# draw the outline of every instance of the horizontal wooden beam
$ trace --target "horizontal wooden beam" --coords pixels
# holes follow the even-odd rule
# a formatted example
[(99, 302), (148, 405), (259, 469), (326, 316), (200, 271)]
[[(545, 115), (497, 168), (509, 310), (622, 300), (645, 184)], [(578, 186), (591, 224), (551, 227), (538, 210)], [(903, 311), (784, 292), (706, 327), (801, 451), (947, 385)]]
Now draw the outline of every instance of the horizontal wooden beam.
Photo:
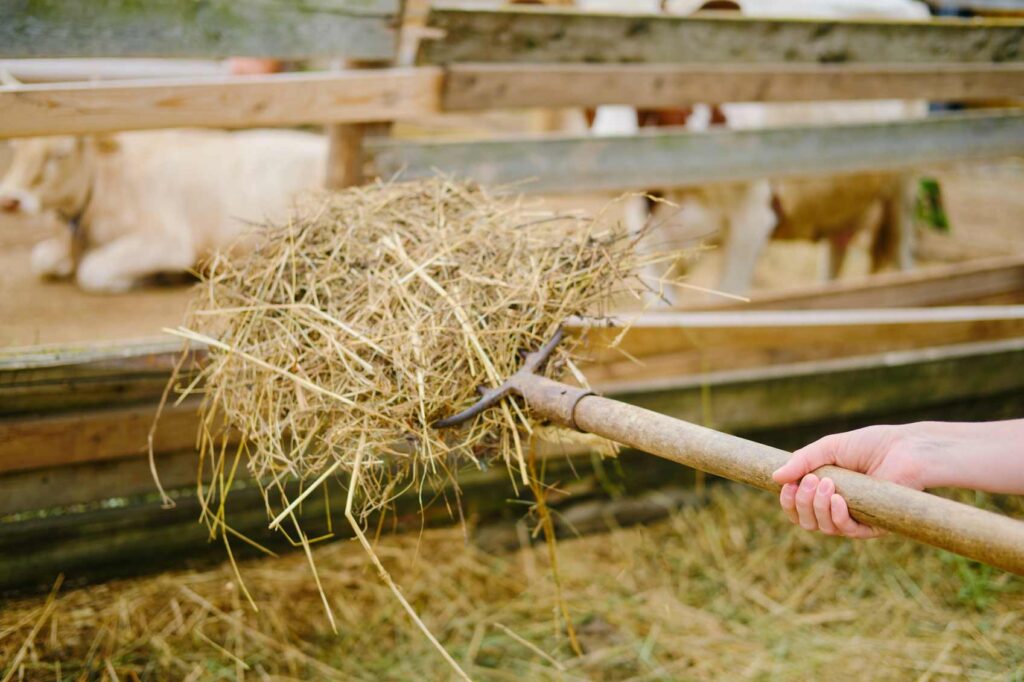
[[(990, 340), (1024, 337), (1024, 306), (976, 306), (869, 310), (759, 311), (736, 310), (692, 312), (664, 311), (625, 316), (610, 328), (606, 321), (568, 320), (569, 331), (586, 335), (588, 361), (582, 367), (594, 386), (602, 390), (626, 378), (632, 381), (689, 375), (729, 368), (751, 371), (777, 363), (795, 363), (930, 347), (949, 346), (983, 338)], [(145, 457), (148, 432), (156, 417), (156, 400), (124, 407), (101, 406), (43, 415), (18, 415), (0, 418), (0, 474), (118, 459)], [(197, 401), (191, 398), (179, 406), (167, 405), (159, 423), (153, 448), (158, 453), (185, 450), (194, 444), (198, 426)], [(629, 331), (618, 339), (625, 324)]]
[[(81, 411), (38, 417), (14, 417), (0, 418), (0, 473), (69, 465), (82, 462), (143, 456), (147, 454), (148, 434), (155, 421), (157, 404), (145, 404), (139, 406)], [(194, 446), (199, 422), (197, 414), (198, 399), (190, 399), (179, 405), (167, 405), (160, 419), (154, 437), (154, 452), (183, 450)]]
[(163, 79), (94, 83), (46, 84), (0, 87), (0, 137), (95, 133), (111, 131), (195, 126), (231, 128), (319, 123), (343, 123), (404, 120), (438, 112), (442, 75), (440, 69), (425, 67), (320, 73), (190, 79)]
[(1024, 97), (1024, 64), (871, 65), (766, 65), (570, 64), (453, 64), (447, 74), (442, 102), (445, 110), (475, 110), (532, 107), (568, 107), (619, 104), (653, 108), (681, 106), (697, 103), (766, 102), (877, 99), (885, 98), (960, 101)]
[(452, 64), (461, 62), (692, 63), (764, 64), (769, 63), (995, 63), (1024, 61), (1024, 23), (1009, 20), (855, 21), (709, 17), (627, 14), (587, 14), (573, 11), (527, 8), (505, 9), (474, 9), (439, 7), (430, 12), (427, 23), (444, 38), (425, 42), (420, 53), (422, 63)]
[(823, 284), (811, 290), (804, 288), (761, 294), (753, 294), (749, 302), (722, 300), (709, 307), (751, 310), (762, 309), (795, 310), (930, 306), (985, 302), (1024, 303), (1024, 256), (1009, 256), (981, 261), (929, 267), (911, 271), (880, 273), (857, 281), (835, 281)]
[[(606, 394), (681, 418), (736, 433), (786, 429), (805, 424), (890, 414), (908, 410), (925, 410), (956, 403), (969, 403), (996, 395), (1012, 394), (1021, 399), (1014, 403), (1007, 402), (1009, 413), (992, 414), (990, 418), (1024, 416), (1024, 338), (880, 353), (862, 357), (791, 363), (654, 380), (606, 382), (601, 390)], [(155, 490), (144, 456), (97, 460), (40, 469), (7, 472), (0, 477), (0, 515), (116, 497), (148, 493)], [(168, 488), (194, 484), (197, 458), (193, 450), (162, 453), (156, 462), (162, 483)]]
[[(158, 401), (183, 350), (182, 343), (176, 340), (84, 347), (43, 347), (0, 351), (0, 416), (19, 415), (30, 413), (51, 413), (79, 408), (108, 407)], [(195, 356), (183, 365), (182, 381), (187, 382), (195, 369)]]
[(89, 2), (68, 2), (64, 0), (5, 0), (0, 11), (0, 57), (221, 57), (238, 56), (297, 58), (318, 56), (373, 60), (391, 60), (396, 48), (399, 0), (321, 0), (299, 3), (288, 0), (127, 0), (93, 0)]
[(872, 415), (982, 398), (997, 394), (1019, 392), (1024, 396), (1024, 338), (970, 343), (946, 347), (889, 352), (880, 355), (809, 362), (754, 369), (715, 372), (697, 376), (637, 382), (626, 381), (608, 385), (605, 391), (626, 401), (659, 412), (693, 421), (693, 415), (702, 415), (697, 421), (724, 431), (745, 431)]
[[(114, 459), (105, 459), (30, 470), (7, 472), (0, 476), (0, 517), (32, 511), (92, 503), (113, 498), (125, 498), (155, 494), (157, 490), (147, 457), (123, 457)], [(161, 452), (156, 461), (160, 483), (167, 490), (195, 487), (198, 465), (198, 456), (194, 448), (175, 452)], [(239, 478), (245, 477), (247, 473), (244, 469), (239, 472)]]
[(377, 142), (370, 146), (371, 160), (367, 175), (408, 179), (430, 177), (439, 172), (496, 186), (515, 184), (516, 191), (560, 193), (575, 192), (645, 190), (769, 177), (810, 176), (877, 170), (896, 170), (954, 161), (1008, 156), (1024, 152), (1024, 114), (1002, 113), (939, 115), (926, 119), (880, 123), (822, 126), (801, 126), (756, 130), (732, 130), (700, 133), (658, 128), (635, 135), (608, 137), (580, 136), (526, 137), (493, 141), (461, 142)]
[(111, 58), (107, 59), (44, 59), (0, 59), (0, 69), (21, 83), (115, 80), (154, 78), (206, 77), (224, 75), (228, 72), (228, 66), (225, 62), (217, 60)]
[[(651, 313), (638, 317), (614, 347), (611, 343), (622, 334), (619, 328), (587, 330), (588, 362), (580, 366), (592, 384), (604, 391), (622, 381), (639, 382), (732, 369), (753, 372), (773, 365), (828, 361), (882, 353), (929, 349), (938, 350), (981, 340), (1024, 339), (1024, 317), (1010, 315), (946, 316), (947, 307), (921, 309), (859, 310), (732, 310), (704, 312)], [(930, 322), (923, 313), (937, 314)], [(976, 310), (983, 311), (994, 306), (978, 306)]]

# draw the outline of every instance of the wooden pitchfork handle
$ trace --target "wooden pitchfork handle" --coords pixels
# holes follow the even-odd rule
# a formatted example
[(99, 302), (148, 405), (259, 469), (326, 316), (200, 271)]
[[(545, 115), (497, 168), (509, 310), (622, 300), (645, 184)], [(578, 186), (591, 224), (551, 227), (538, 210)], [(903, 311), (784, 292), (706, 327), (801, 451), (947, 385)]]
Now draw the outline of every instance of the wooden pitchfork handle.
[[(463, 422), (512, 392), (524, 398), (532, 414), (708, 473), (774, 492), (781, 490), (770, 474), (789, 460), (791, 453), (593, 394), (589, 391), (554, 381), (533, 373), (560, 338), (560, 334), (539, 351), (528, 356), (523, 368), (499, 387), (485, 392), (484, 399), (468, 410), (436, 424), (439, 428)], [(815, 474), (833, 479), (837, 492), (846, 498), (852, 517), (862, 523), (881, 528), (1024, 576), (1024, 522), (831, 465), (818, 468)]]

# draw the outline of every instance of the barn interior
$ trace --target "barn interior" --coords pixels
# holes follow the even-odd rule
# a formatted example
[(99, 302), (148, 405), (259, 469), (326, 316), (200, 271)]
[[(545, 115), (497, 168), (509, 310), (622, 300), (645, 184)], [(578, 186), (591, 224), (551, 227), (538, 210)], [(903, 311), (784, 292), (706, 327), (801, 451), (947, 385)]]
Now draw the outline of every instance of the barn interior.
[[(601, 395), (789, 452), (827, 435), (876, 424), (1024, 419), (1024, 4), (1011, 0), (891, 1), (931, 16), (863, 16), (797, 2), (714, 3), (696, 14), (687, 3), (532, 3), (333, 0), (306, 14), (275, 0), (195, 15), (178, 0), (139, 13), (118, 0), (93, 16), (70, 6), (45, 15), (29, 2), (0, 23), (0, 178), (17, 162), (18, 140), (63, 134), (91, 140), (163, 130), (279, 128), (320, 136), (330, 192), (358, 191), (360, 185), (443, 177), (480, 183), (542, 215), (596, 216), (634, 230), (641, 205), (644, 230), (664, 235), (691, 204), (730, 217), (722, 230), (689, 229), (669, 296), (616, 301), (626, 325), (592, 332), (580, 371)], [(147, 273), (123, 291), (90, 291), (73, 277), (40, 277), (33, 252), (43, 240), (69, 238), (68, 216), (57, 211), (28, 215), (0, 210), (0, 629), (0, 679), (551, 679), (640, 680), (835, 677), (839, 679), (1015, 679), (1024, 674), (1024, 579), (1010, 571), (894, 534), (866, 542), (808, 532), (789, 522), (770, 493), (625, 447), (613, 455), (597, 441), (563, 431), (530, 451), (539, 468), (525, 483), (516, 467), (453, 460), (451, 476), (422, 479), (351, 529), (345, 516), (346, 468), (284, 481), (302, 524), (296, 536), (272, 528), (276, 509), (242, 457), (213, 472), (202, 451), (202, 368), (210, 348), (166, 333), (183, 325), (209, 263)], [(874, 262), (887, 206), (872, 198), (852, 229), (811, 239), (765, 238), (742, 291), (726, 285), (744, 241), (761, 243), (709, 188), (747, 187), (771, 177), (771, 210), (779, 225), (805, 204), (786, 204), (786, 182), (845, 182), (844, 201), (867, 173), (903, 174), (902, 251), (882, 264)], [(925, 113), (904, 119), (843, 118), (744, 125), (757, 106), (859, 106), (875, 97), (920, 105)], [(1024, 519), (1022, 496), (939, 488), (931, 494), (1013, 519)], [(207, 202), (168, 185), (148, 186), (163, 206)], [(220, 452), (243, 451), (235, 434), (217, 442)], [(840, 209), (822, 201), (821, 225)], [(210, 499), (220, 499), (219, 522), (210, 520)]]

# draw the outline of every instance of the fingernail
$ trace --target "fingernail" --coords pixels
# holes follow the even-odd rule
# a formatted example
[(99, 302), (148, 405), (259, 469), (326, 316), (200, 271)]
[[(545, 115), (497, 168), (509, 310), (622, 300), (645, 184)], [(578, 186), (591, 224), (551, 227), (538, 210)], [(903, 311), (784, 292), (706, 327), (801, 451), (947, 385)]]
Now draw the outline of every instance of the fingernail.
[(835, 490), (834, 484), (831, 480), (827, 478), (823, 478), (820, 483), (818, 490), (818, 494), (825, 496), (831, 496)]
[(796, 484), (792, 483), (787, 483), (783, 485), (782, 492), (789, 494), (795, 494), (797, 488)]
[(815, 489), (817, 485), (816, 481), (810, 477), (805, 477), (801, 483), (801, 487), (806, 491), (810, 491)]

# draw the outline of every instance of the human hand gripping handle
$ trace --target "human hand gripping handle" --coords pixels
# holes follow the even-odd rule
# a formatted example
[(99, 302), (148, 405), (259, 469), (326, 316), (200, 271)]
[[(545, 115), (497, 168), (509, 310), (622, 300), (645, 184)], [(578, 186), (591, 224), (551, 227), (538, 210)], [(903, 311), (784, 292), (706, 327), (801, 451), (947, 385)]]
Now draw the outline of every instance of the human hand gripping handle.
[(795, 452), (787, 463), (773, 473), (774, 480), (783, 485), (779, 502), (791, 521), (808, 530), (856, 538), (876, 537), (886, 531), (852, 519), (846, 499), (837, 492), (833, 479), (810, 473), (822, 466), (834, 465), (917, 490), (939, 486), (958, 487), (1005, 493), (1024, 494), (1024, 419), (1001, 422), (960, 424), (953, 423), (925, 422), (900, 426), (875, 426), (825, 437)]
[[(850, 520), (869, 527), (882, 528), (1024, 576), (1024, 522), (907, 487), (894, 482), (829, 464), (829, 457), (808, 459), (805, 453), (797, 458), (789, 482), (797, 481), (813, 468), (815, 477), (830, 479), (846, 504)], [(711, 474), (769, 490), (780, 491), (772, 473), (781, 469), (785, 478), (793, 454), (638, 407), (599, 396), (589, 395), (577, 400), (568, 420), (556, 409), (545, 408), (545, 399), (567, 392), (543, 388), (549, 383), (556, 389), (562, 386), (538, 376), (519, 387), (532, 411), (555, 421)], [(888, 472), (898, 459), (886, 457), (863, 462), (860, 467), (874, 473)], [(902, 482), (920, 485), (945, 485), (940, 476), (936, 481), (907, 478)], [(883, 459), (890, 463), (882, 468)]]

